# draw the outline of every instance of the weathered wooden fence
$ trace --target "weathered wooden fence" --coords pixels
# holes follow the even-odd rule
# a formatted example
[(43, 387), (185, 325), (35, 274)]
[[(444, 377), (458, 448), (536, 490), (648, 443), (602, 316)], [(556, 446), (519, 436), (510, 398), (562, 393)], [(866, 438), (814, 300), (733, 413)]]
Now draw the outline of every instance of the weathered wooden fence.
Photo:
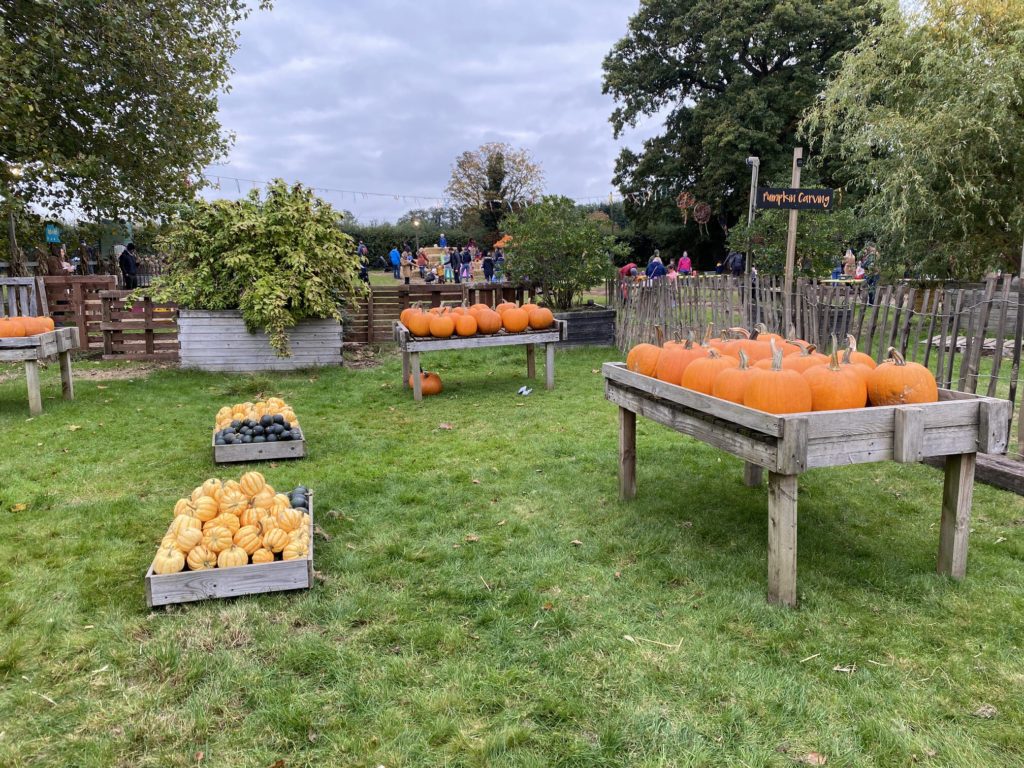
[(138, 360), (176, 362), (179, 358), (177, 311), (176, 305), (155, 303), (148, 297), (132, 302), (127, 301), (130, 291), (104, 291), (100, 293), (102, 322), (100, 327), (103, 335), (103, 360)]
[(116, 277), (108, 276), (62, 276), (41, 278), (44, 285), (50, 315), (58, 327), (78, 327), (80, 343), (83, 350), (100, 351), (103, 347), (103, 335), (101, 329), (102, 313), (100, 292), (116, 289)]
[(373, 286), (369, 295), (357, 305), (347, 308), (344, 319), (344, 337), (346, 342), (361, 343), (390, 342), (394, 339), (393, 324), (405, 308), (421, 302), (425, 306), (439, 306), (443, 303), (484, 303), (492, 305), (504, 300), (522, 302), (526, 296), (533, 298), (535, 290), (507, 284), (463, 283), (464, 284), (424, 285)]

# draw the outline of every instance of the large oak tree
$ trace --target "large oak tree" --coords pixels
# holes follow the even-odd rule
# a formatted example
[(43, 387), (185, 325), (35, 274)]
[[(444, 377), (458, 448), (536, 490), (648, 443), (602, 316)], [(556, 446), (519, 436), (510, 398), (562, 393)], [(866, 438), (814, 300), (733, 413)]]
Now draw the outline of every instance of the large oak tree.
[(663, 133), (645, 141), (639, 153), (624, 148), (617, 161), (615, 182), (628, 199), (646, 209), (647, 218), (656, 218), (675, 208), (675, 194), (685, 188), (733, 221), (745, 209), (750, 175), (744, 159), (751, 154), (762, 157), (762, 179), (788, 184), (792, 148), (796, 140), (799, 119), (839, 64), (837, 55), (854, 47), (880, 15), (879, 0), (736, 0), (727, 4), (716, 0), (643, 0), (638, 12), (630, 20), (628, 34), (617, 43), (604, 61), (604, 90), (618, 102), (611, 119), (616, 137), (644, 116), (664, 115)]

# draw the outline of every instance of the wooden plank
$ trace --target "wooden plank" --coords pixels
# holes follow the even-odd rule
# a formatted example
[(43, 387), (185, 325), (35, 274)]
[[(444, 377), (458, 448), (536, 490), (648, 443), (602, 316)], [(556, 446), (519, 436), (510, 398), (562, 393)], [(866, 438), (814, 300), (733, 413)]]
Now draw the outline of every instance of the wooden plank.
[(619, 418), (619, 483), (620, 499), (627, 500), (634, 498), (636, 494), (636, 413), (620, 406), (618, 410)]
[(770, 471), (768, 477), (768, 497), (769, 519), (768, 542), (768, 602), (796, 608), (797, 602), (796, 578), (797, 574), (797, 506), (798, 480), (796, 475), (781, 474)]
[(977, 451), (986, 454), (1002, 454), (1007, 452), (1010, 420), (1012, 413), (1012, 404), (1005, 400), (989, 399), (979, 402), (978, 433), (978, 442)]
[(690, 390), (627, 370), (624, 363), (605, 363), (601, 369), (605, 378), (646, 393), (702, 412), (710, 416), (723, 419), (773, 437), (779, 437), (782, 433), (782, 418)]
[(802, 416), (784, 418), (783, 432), (778, 445), (775, 472), (784, 475), (797, 475), (807, 469), (808, 453), (808, 419)]
[(59, 353), (59, 362), (62, 387), (62, 395), (65, 400), (74, 400), (74, 389), (72, 372), (71, 353), (68, 349)]
[(30, 413), (34, 417), (42, 412), (42, 404), (38, 361), (34, 359), (24, 361)]
[(413, 381), (413, 388), (414, 400), (417, 402), (423, 401), (420, 357), (418, 352), (409, 352), (411, 374)]
[(966, 571), (967, 556), (976, 459), (975, 453), (946, 456), (945, 471), (940, 529), (940, 541), (937, 565), (937, 573), (959, 580), (964, 578)]
[[(1005, 275), (1003, 282), (1003, 287), (1000, 299), (1000, 308), (995, 339), (994, 359), (992, 365), (987, 392), (987, 397), (994, 397), (996, 393), (1005, 346), (1004, 341), (1007, 328), (1007, 320), (1011, 285), (1012, 287), (1012, 275)], [(1018, 307), (1016, 311), (1020, 312), (1022, 308)]]
[(894, 413), (893, 458), (898, 463), (919, 462), (923, 455), (925, 423), (924, 412), (922, 408), (905, 406), (896, 408)]
[(609, 401), (679, 432), (693, 437), (753, 463), (766, 467), (775, 467), (777, 459), (775, 440), (750, 430), (742, 431), (731, 429), (729, 424), (682, 405), (651, 396), (646, 393), (606, 380), (606, 397)]
[(223, 445), (219, 446), (215, 444), (216, 429), (211, 440), (214, 462), (218, 464), (265, 461), (287, 459), (299, 459), (307, 456), (306, 439), (258, 443)]

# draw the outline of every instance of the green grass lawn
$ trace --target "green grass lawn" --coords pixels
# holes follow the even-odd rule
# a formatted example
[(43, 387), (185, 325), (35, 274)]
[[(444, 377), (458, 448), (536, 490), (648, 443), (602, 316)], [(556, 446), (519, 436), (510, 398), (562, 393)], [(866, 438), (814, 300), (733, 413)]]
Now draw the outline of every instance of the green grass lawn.
[[(799, 611), (766, 605), (766, 492), (742, 487), (740, 461), (641, 419), (639, 426), (639, 497), (626, 505), (617, 501), (616, 409), (603, 400), (600, 363), (617, 354), (607, 349), (559, 352), (556, 391), (515, 396), (526, 377), (522, 350), (425, 356), (445, 380), (445, 394), (416, 405), (400, 387), (398, 357), (387, 356), (380, 367), (248, 378), (79, 362), (76, 402), (61, 402), (55, 365), (44, 373), (45, 413), (29, 420), (21, 376), (0, 382), (0, 542), (0, 766), (254, 766), (792, 766), (827, 759), (828, 766), (1024, 766), (1024, 499), (978, 485), (967, 579), (960, 584), (934, 576), (942, 473), (925, 466), (882, 464), (809, 472), (800, 483)], [(331, 538), (316, 541), (316, 567), (322, 577), (312, 590), (146, 611), (142, 579), (176, 500), (209, 476), (236, 477), (247, 467), (215, 468), (210, 459), (210, 426), (217, 407), (258, 396), (278, 393), (297, 409), (311, 450), (307, 460), (259, 467), (278, 489), (303, 483), (316, 490), (317, 522)]]

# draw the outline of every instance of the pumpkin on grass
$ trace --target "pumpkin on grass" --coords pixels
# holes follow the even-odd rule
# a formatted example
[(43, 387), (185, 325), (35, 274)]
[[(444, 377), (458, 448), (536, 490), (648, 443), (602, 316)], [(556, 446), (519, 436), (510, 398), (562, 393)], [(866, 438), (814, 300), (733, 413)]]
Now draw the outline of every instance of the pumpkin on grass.
[(708, 349), (706, 356), (695, 359), (686, 366), (682, 376), (681, 385), (688, 389), (710, 395), (713, 389), (714, 381), (720, 372), (728, 368), (737, 368), (740, 364), (738, 358), (724, 355), (713, 349)]
[(812, 366), (802, 373), (811, 390), (812, 410), (821, 411), (863, 408), (867, 403), (867, 389), (863, 374), (852, 366), (844, 366), (840, 364), (837, 351), (833, 350), (828, 366)]
[(749, 361), (744, 350), (739, 351), (739, 367), (728, 367), (721, 370), (714, 379), (711, 393), (714, 397), (739, 404), (743, 404), (743, 397), (753, 371), (749, 365)]
[[(421, 393), (425, 396), (430, 396), (440, 394), (443, 389), (441, 378), (437, 373), (433, 372), (421, 371), (420, 377), (421, 383)], [(414, 381), (413, 374), (410, 374), (408, 382), (410, 388), (414, 388)]]
[(783, 367), (783, 354), (772, 339), (771, 344), (773, 355), (771, 368), (755, 368), (746, 386), (743, 403), (747, 407), (773, 414), (800, 413), (810, 411), (812, 407), (812, 398), (810, 386), (801, 373)]
[(888, 358), (869, 373), (866, 378), (868, 398), (872, 405), (880, 406), (938, 402), (938, 389), (936, 380), (931, 371), (918, 363), (906, 362), (904, 358), (893, 346), (888, 349)]
[(661, 352), (661, 348), (655, 345), (647, 343), (642, 343), (634, 346), (627, 355), (626, 364), (628, 370), (639, 373), (646, 376), (654, 376)]

